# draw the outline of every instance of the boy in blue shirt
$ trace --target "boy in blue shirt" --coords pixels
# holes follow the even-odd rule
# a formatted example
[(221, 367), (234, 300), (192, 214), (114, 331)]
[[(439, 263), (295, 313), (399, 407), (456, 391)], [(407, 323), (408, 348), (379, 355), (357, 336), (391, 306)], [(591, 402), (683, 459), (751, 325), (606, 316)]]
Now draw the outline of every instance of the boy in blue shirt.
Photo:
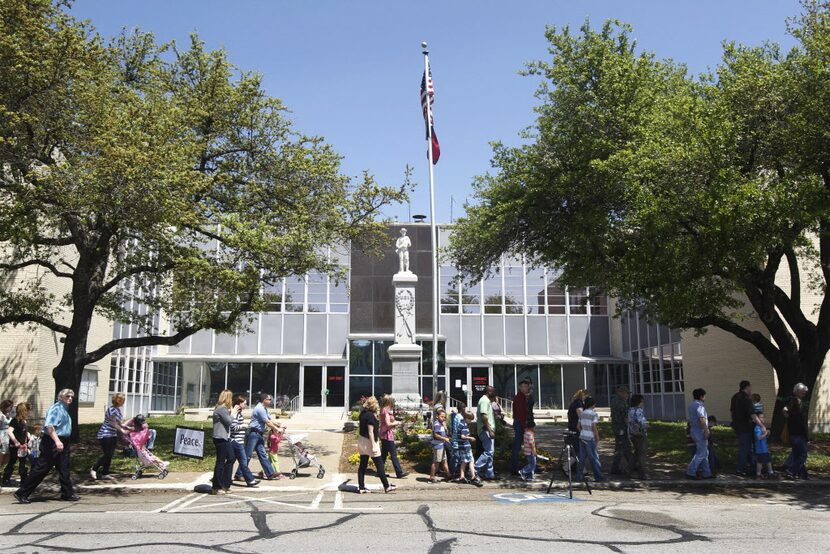
[(433, 463), (432, 461), (430, 476), (427, 483), (436, 483), (435, 477), (437, 467), (440, 463), (448, 480), (450, 476), (446, 455), (446, 451), (445, 447), (450, 443), (446, 427), (446, 412), (443, 410), (437, 410), (436, 417), (432, 429)]
[(754, 427), (754, 431), (756, 462), (756, 478), (760, 479), (764, 478), (763, 469), (766, 468), (767, 472), (766, 477), (774, 477), (775, 473), (772, 467), (770, 455), (767, 443), (767, 439), (769, 432), (765, 425), (763, 412), (761, 408), (761, 411), (755, 411), (759, 421)]

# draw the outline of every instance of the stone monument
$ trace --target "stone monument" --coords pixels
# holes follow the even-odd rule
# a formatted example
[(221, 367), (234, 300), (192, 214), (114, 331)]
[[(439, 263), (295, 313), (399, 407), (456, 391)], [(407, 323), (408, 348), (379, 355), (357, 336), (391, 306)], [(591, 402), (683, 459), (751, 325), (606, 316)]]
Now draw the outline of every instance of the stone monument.
[(395, 342), (388, 349), (388, 354), (392, 364), (392, 394), (397, 404), (406, 410), (420, 407), (421, 399), (419, 392), (418, 371), (422, 347), (415, 342), (415, 289), (418, 278), (409, 268), (409, 249), (411, 241), (405, 228), (401, 228), (400, 235), (395, 244), (399, 262), (399, 271), (392, 277), (395, 289), (394, 300), (395, 322), (394, 326)]

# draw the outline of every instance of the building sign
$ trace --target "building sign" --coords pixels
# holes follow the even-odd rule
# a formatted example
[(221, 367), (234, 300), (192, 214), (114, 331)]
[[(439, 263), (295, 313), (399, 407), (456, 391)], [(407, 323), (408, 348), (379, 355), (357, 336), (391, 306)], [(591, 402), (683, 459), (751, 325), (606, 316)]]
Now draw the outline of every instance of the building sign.
[(204, 458), (205, 431), (201, 429), (177, 426), (175, 430), (175, 438), (173, 452), (177, 455), (200, 459)]

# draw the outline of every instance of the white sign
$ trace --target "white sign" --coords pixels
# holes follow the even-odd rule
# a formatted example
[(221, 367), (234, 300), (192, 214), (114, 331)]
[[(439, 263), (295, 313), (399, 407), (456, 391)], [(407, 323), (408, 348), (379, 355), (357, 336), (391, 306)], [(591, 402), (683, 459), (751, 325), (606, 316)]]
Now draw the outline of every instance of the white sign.
[(177, 426), (175, 432), (175, 440), (173, 450), (174, 454), (193, 458), (204, 459), (204, 453), (205, 431), (201, 429)]

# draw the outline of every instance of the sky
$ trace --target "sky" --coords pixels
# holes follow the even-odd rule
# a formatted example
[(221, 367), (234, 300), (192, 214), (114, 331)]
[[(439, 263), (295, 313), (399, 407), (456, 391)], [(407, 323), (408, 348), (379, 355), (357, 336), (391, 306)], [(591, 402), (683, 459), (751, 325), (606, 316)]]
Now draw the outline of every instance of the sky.
[(429, 175), (419, 89), (424, 64), (420, 43), (428, 41), (435, 91), (435, 128), (441, 144), (441, 158), (435, 167), (436, 222), (447, 223), (462, 215), (464, 202), (473, 202), (473, 178), (491, 171), (492, 140), (509, 145), (521, 144), (520, 132), (533, 124), (538, 78), (518, 75), (528, 61), (549, 59), (544, 33), (546, 25), (579, 27), (587, 18), (595, 28), (608, 18), (632, 23), (638, 47), (685, 64), (696, 75), (718, 65), (724, 39), (754, 45), (773, 40), (788, 48), (795, 43), (786, 33), (785, 19), (800, 13), (797, 0), (618, 0), (596, 1), (552, 0), (454, 0), (423, 2), (384, 0), (76, 0), (71, 11), (76, 18), (90, 20), (100, 33), (107, 37), (135, 27), (154, 32), (159, 41), (175, 40), (186, 45), (192, 32), (197, 32), (210, 48), (225, 48), (237, 68), (261, 73), (266, 91), (286, 103), (297, 131), (325, 138), (343, 158), (342, 172), (358, 179), (366, 169), (382, 184), (401, 185), (408, 164), (416, 186), (409, 203), (386, 208), (385, 216), (408, 222), (410, 215), (429, 214)]

